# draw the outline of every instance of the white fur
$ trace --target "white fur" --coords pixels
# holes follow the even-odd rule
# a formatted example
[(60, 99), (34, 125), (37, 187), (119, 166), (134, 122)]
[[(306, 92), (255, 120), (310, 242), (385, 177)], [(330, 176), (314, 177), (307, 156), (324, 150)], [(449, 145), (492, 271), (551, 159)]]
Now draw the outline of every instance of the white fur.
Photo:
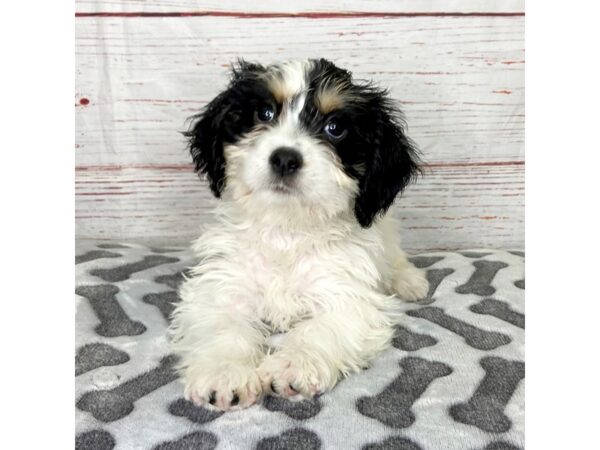
[[(339, 379), (368, 365), (369, 360), (389, 346), (393, 333), (395, 294), (405, 300), (415, 300), (426, 296), (428, 284), (422, 272), (413, 266), (399, 246), (396, 223), (387, 215), (366, 229), (360, 227), (353, 215), (353, 201), (358, 189), (356, 181), (345, 174), (335, 153), (326, 145), (300, 131), (295, 125), (297, 102), (285, 104), (281, 122), (271, 128), (256, 130), (237, 143), (226, 147), (226, 184), (216, 213), (217, 223), (208, 227), (192, 247), (200, 260), (180, 289), (181, 302), (176, 307), (170, 329), (174, 351), (181, 357), (179, 366), (185, 385), (185, 396), (196, 403), (222, 410), (242, 408), (251, 405), (273, 386), (278, 394), (295, 399), (309, 397), (332, 388)], [(304, 164), (289, 192), (276, 192), (268, 163), (269, 154), (278, 146), (292, 146), (303, 155)], [(292, 65), (282, 66), (299, 96), (305, 88), (297, 72), (306, 68)], [(281, 348), (275, 351), (267, 347), (266, 340), (273, 329), (285, 332)], [(207, 405), (212, 391), (214, 395), (213, 405)], [(230, 405), (236, 394), (240, 403)]]
[[(210, 227), (193, 246), (201, 260), (180, 290), (182, 301), (177, 307), (171, 328), (175, 350), (182, 358), (180, 366), (186, 385), (186, 397), (204, 405), (212, 391), (216, 391), (216, 408), (227, 409), (235, 390), (240, 399), (239, 407), (249, 406), (259, 398), (262, 391), (270, 389), (271, 381), (281, 394), (295, 398), (296, 393), (288, 389), (290, 384), (303, 396), (307, 397), (332, 388), (341, 377), (365, 367), (371, 359), (387, 347), (392, 337), (393, 313), (396, 299), (390, 295), (397, 294), (406, 300), (415, 300), (426, 295), (428, 284), (421, 272), (408, 262), (398, 246), (392, 220), (385, 218), (364, 230), (343, 217), (323, 224), (321, 229), (308, 232), (297, 223), (273, 222), (267, 217), (242, 217), (236, 204), (225, 203), (219, 208), (217, 224)], [(287, 332), (281, 350), (269, 355), (264, 342), (270, 331), (265, 322), (275, 329)]]

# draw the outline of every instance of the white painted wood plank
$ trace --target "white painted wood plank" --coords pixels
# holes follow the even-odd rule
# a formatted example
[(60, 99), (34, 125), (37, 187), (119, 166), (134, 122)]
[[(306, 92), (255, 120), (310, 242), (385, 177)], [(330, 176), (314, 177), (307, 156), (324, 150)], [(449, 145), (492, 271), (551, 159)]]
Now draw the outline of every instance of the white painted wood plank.
[(166, 12), (183, 11), (222, 11), (255, 12), (288, 12), (317, 11), (388, 12), (392, 11), (411, 12), (437, 12), (442, 11), (465, 12), (491, 12), (524, 11), (524, 0), (376, 0), (346, 0), (325, 2), (321, 0), (296, 0), (292, 1), (270, 0), (249, 1), (231, 0), (218, 0), (206, 1), (184, 0), (76, 0), (76, 12), (120, 11), (124, 12), (141, 11)]
[(209, 101), (226, 82), (227, 64), (239, 56), (266, 62), (293, 57), (327, 57), (354, 71), (357, 77), (375, 79), (402, 101), (407, 118), (409, 135), (419, 144), (431, 166), (427, 176), (407, 192), (394, 211), (403, 220), (405, 246), (412, 251), (474, 247), (514, 248), (523, 246), (523, 80), (524, 56), (523, 17), (419, 17), (326, 19), (205, 17), (138, 18), (103, 18), (77, 18), (76, 162), (79, 168), (76, 173), (77, 235), (82, 238), (95, 238), (184, 243), (197, 236), (200, 224), (208, 220), (214, 200), (192, 172), (184, 142), (177, 131), (185, 128), (185, 119)]
[[(471, 247), (522, 248), (523, 242), (523, 226), (524, 166), (520, 164), (502, 165), (460, 165), (434, 166), (427, 169), (424, 178), (407, 190), (402, 198), (398, 199), (392, 211), (401, 219), (403, 246), (413, 252), (437, 249), (453, 249)], [(201, 223), (211, 222), (211, 211), (216, 202), (205, 183), (199, 180), (190, 167), (166, 169), (92, 169), (78, 170), (76, 180), (76, 212), (77, 236), (85, 238), (146, 242), (160, 242), (186, 244), (199, 235)]]
[(374, 79), (383, 86), (389, 87), (394, 97), (402, 101), (408, 124), (408, 133), (422, 149), (428, 162), (513, 161), (523, 159), (524, 124), (524, 17), (427, 17), (380, 19), (366, 18), (311, 20), (288, 18), (266, 19), (238, 19), (227, 17), (176, 17), (172, 18), (79, 18), (76, 22), (77, 40), (76, 130), (76, 162), (78, 166), (99, 165), (145, 165), (183, 164), (189, 162), (185, 144), (178, 131), (186, 128), (185, 120), (209, 101), (225, 84), (229, 63), (239, 57), (266, 62), (295, 57), (326, 57), (352, 70), (358, 78)]

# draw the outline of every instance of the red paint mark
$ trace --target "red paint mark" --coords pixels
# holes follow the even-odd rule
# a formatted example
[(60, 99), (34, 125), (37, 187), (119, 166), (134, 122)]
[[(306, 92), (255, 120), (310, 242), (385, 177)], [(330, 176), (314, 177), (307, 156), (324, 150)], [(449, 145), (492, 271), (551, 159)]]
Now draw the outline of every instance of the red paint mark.
[[(497, 182), (490, 182), (487, 181), (483, 182), (476, 183), (458, 182), (453, 183), (458, 186), (469, 186), (494, 185), (498, 185), (505, 186), (509, 184), (522, 184), (522, 182), (520, 181), (514, 181), (512, 182), (506, 181), (495, 183)], [(436, 183), (435, 183), (431, 183), (429, 184), (436, 185)], [(444, 177), (445, 180), (448, 177)]]
[(399, 72), (402, 73), (406, 73), (420, 75), (451, 75), (458, 74), (455, 72), (445, 72), (437, 71), (434, 71), (430, 72)]
[(134, 193), (132, 192), (86, 192), (82, 193), (76, 193), (76, 195), (88, 196), (95, 195), (130, 195)]
[(514, 61), (510, 61), (511, 60), (507, 61), (503, 61), (500, 63), (508, 65), (517, 64), (521, 64), (525, 63), (525, 60)]
[(512, 91), (507, 89), (502, 89), (504, 90), (498, 90), (492, 91), (493, 93), (506, 94), (507, 94), (507, 95), (512, 93)]
[(462, 163), (431, 163), (423, 165), (426, 167), (459, 167), (496, 166), (524, 165), (526, 161), (500, 161), (496, 162), (484, 162)]
[(79, 103), (80, 105), (85, 106), (89, 104), (90, 102), (91, 101), (87, 98), (81, 98), (79, 101)]
[(189, 11), (187, 12), (76, 12), (74, 16), (79, 18), (86, 17), (203, 17), (207, 16), (220, 17), (232, 17), (246, 19), (294, 18), (323, 19), (352, 18), (383, 18), (406, 17), (516, 17), (521, 17), (525, 16), (525, 12), (356, 12), (352, 11), (344, 12), (301, 12), (297, 13), (277, 12), (248, 12), (216, 11)]
[(111, 165), (103, 166), (95, 165), (87, 166), (78, 166), (74, 169), (77, 171), (117, 171), (131, 169), (165, 170), (170, 170), (185, 171), (189, 170), (193, 168), (193, 164), (170, 164), (172, 165), (164, 164), (133, 164), (125, 166), (121, 165)]
[(159, 180), (151, 179), (137, 179), (133, 180), (105, 180), (83, 181), (79, 180), (75, 181), (75, 184), (95, 184), (93, 185), (100, 184), (121, 184), (144, 183), (170, 183), (176, 180), (174, 179)]
[[(132, 99), (126, 98), (121, 101), (128, 102), (140, 102), (163, 103), (184, 103), (201, 104), (208, 102), (204, 100), (195, 100), (173, 99)], [(223, 67), (229, 67), (228, 63), (227, 65), (223, 65)]]
[(462, 104), (466, 105), (470, 105), (489, 106), (522, 106), (522, 104), (516, 104), (518, 103), (513, 104), (501, 103), (490, 103), (472, 102), (465, 102)]
[(363, 32), (340, 32), (336, 33), (338, 37), (349, 35), (347, 36), (353, 35), (357, 36), (361, 36), (365, 33)]

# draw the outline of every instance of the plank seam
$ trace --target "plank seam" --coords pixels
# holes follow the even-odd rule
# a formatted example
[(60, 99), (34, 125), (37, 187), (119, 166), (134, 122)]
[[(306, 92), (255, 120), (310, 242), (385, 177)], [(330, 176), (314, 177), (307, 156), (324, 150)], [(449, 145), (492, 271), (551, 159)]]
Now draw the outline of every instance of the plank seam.
[(75, 18), (87, 18), (91, 17), (102, 18), (149, 18), (204, 17), (229, 17), (243, 19), (261, 19), (284, 18), (315, 19), (373, 18), (401, 18), (424, 17), (524, 17), (526, 12), (358, 12), (354, 11), (342, 12), (300, 12), (296, 13), (278, 12), (252, 12), (216, 11), (158, 12), (146, 12), (142, 11), (130, 12), (104, 11), (106, 12), (75, 12)]

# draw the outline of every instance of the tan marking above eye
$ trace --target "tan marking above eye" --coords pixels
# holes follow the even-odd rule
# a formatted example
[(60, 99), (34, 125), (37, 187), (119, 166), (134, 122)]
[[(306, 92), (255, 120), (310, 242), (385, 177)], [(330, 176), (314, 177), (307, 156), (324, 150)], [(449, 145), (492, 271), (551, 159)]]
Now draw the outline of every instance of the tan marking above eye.
[(345, 101), (344, 95), (340, 93), (337, 89), (333, 88), (329, 88), (327, 89), (318, 91), (315, 96), (315, 105), (318, 109), (321, 114), (325, 115), (335, 110), (342, 108), (346, 102)]
[(283, 104), (287, 102), (291, 101), (294, 96), (297, 95), (297, 91), (296, 87), (287, 82), (285, 78), (284, 79), (280, 73), (276, 73), (266, 75), (266, 79), (267, 87), (273, 96), (277, 104)]
[(287, 88), (283, 80), (274, 77), (268, 81), (268, 87), (275, 100), (279, 104), (283, 104), (287, 99), (291, 97), (291, 94)]

